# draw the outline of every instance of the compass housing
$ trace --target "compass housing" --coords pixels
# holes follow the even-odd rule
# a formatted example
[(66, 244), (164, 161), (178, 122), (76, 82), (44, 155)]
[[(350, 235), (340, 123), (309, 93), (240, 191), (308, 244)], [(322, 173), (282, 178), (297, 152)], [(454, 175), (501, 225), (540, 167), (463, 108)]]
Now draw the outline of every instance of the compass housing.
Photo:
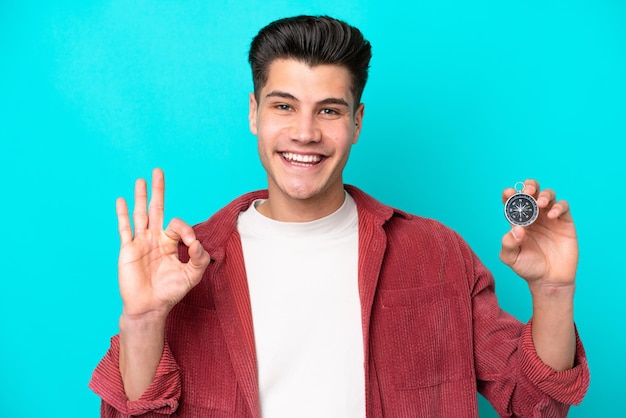
[(504, 208), (505, 217), (512, 225), (523, 226), (529, 226), (537, 219), (539, 211), (536, 200), (530, 195), (518, 192), (509, 198), (506, 202)]

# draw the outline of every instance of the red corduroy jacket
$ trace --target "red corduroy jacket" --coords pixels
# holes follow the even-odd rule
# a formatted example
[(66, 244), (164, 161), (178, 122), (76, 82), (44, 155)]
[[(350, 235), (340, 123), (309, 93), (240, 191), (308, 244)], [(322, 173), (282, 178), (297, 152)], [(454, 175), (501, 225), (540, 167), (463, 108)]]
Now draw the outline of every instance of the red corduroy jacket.
[[(365, 362), (367, 416), (371, 418), (386, 417), (478, 417), (477, 390), (487, 398), (501, 416), (552, 417), (566, 416), (568, 405), (581, 402), (589, 383), (589, 373), (581, 341), (577, 339), (576, 366), (571, 370), (556, 372), (539, 359), (532, 343), (531, 322), (525, 325), (500, 309), (495, 296), (493, 278), (464, 241), (454, 232), (437, 222), (407, 214), (384, 205), (354, 187), (345, 186), (357, 204), (359, 220), (359, 282)], [(236, 226), (238, 214), (249, 207), (253, 200), (267, 197), (266, 190), (242, 196), (221, 210), (207, 221), (194, 227), (198, 238), (213, 259), (203, 279), (170, 313), (167, 324), (165, 349), (154, 381), (139, 400), (130, 402), (126, 398), (118, 366), (119, 344), (117, 336), (112, 339), (111, 347), (94, 372), (89, 386), (102, 398), (102, 417), (113, 418), (140, 415), (149, 418), (167, 415), (191, 418), (260, 418), (256, 363), (250, 304), (241, 245)], [(186, 250), (181, 249), (181, 258), (186, 262)]]

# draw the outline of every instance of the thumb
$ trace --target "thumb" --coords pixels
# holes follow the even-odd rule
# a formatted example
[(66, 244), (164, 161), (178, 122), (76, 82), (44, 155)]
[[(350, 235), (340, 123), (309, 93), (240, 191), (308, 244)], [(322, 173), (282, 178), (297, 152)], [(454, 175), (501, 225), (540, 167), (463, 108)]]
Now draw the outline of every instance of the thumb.
[(210, 255), (203, 247), (200, 242), (196, 239), (189, 245), (188, 250), (189, 260), (185, 267), (185, 269), (189, 276), (193, 281), (194, 286), (199, 281), (210, 262)]
[(510, 266), (511, 266), (515, 263), (520, 252), (521, 244), (524, 238), (526, 233), (525, 228), (518, 226), (513, 226), (509, 232), (503, 236), (502, 241), (502, 246), (500, 256), (501, 261)]

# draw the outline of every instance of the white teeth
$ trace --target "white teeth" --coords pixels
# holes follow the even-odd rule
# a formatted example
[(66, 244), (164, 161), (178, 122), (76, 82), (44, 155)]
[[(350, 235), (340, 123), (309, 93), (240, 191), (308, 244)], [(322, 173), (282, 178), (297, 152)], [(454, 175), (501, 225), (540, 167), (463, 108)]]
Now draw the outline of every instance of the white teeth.
[(310, 164), (318, 163), (321, 159), (321, 156), (317, 155), (304, 155), (286, 152), (282, 153), (282, 155), (285, 159), (291, 162)]

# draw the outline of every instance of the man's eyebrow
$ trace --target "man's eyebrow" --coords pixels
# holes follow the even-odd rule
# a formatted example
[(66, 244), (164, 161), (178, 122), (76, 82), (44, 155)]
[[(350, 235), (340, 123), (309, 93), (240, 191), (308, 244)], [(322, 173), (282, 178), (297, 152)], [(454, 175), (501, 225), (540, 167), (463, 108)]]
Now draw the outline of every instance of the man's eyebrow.
[(320, 105), (338, 105), (342, 106), (349, 107), (349, 105), (347, 101), (341, 98), (330, 97), (319, 102), (317, 103)]
[(268, 98), (273, 97), (277, 97), (291, 100), (295, 101), (299, 101), (296, 97), (289, 93), (277, 90), (274, 90), (270, 92), (264, 97)]

